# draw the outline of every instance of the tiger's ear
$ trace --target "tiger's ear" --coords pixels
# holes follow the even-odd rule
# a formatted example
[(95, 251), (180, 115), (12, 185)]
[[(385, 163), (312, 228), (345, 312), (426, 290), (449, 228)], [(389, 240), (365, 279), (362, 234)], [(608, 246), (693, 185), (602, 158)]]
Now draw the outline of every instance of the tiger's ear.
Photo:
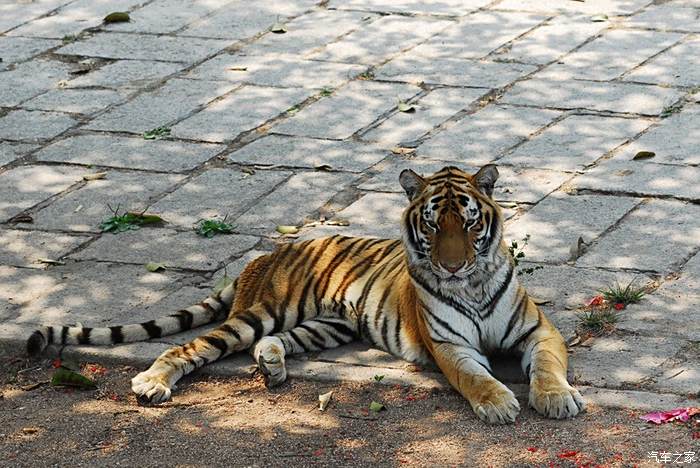
[(419, 194), (420, 194), (425, 187), (426, 183), (422, 177), (410, 169), (405, 169), (400, 173), (399, 180), (402, 187), (405, 191), (409, 200), (411, 201)]
[(499, 176), (499, 173), (495, 164), (486, 164), (474, 175), (474, 179), (480, 191), (490, 197), (491, 197), (493, 192), (495, 183)]

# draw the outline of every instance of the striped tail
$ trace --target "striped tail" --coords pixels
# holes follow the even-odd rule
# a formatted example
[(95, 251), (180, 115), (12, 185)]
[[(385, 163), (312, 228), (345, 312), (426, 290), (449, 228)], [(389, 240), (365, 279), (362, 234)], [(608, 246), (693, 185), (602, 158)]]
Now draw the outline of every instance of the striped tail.
[(228, 314), (234, 299), (237, 279), (220, 291), (206, 298), (200, 304), (194, 305), (167, 316), (141, 323), (99, 328), (59, 326), (43, 326), (34, 331), (27, 341), (27, 351), (29, 355), (39, 355), (49, 344), (66, 345), (82, 344), (87, 345), (110, 345), (122, 343), (135, 342), (171, 335), (194, 328), (225, 319)]

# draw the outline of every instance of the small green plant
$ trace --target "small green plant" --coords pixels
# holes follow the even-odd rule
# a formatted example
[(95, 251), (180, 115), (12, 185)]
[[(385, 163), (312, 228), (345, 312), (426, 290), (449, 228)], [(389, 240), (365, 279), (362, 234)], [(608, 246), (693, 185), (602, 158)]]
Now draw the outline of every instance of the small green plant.
[(327, 97), (331, 95), (333, 91), (333, 89), (328, 87), (324, 87), (320, 92), (320, 96), (325, 97)]
[(218, 234), (229, 234), (233, 233), (233, 225), (226, 223), (226, 217), (222, 220), (212, 219), (200, 220), (194, 227), (196, 233), (201, 236), (210, 238)]
[(371, 80), (375, 78), (375, 76), (374, 72), (368, 70), (368, 71), (362, 73), (357, 77), (361, 80)]
[(161, 126), (144, 132), (142, 137), (147, 140), (154, 140), (166, 137), (170, 135), (171, 129), (165, 126)]
[(300, 109), (299, 106), (295, 105), (286, 110), (286, 114), (291, 116), (299, 112)]
[(616, 281), (615, 286), (609, 286), (605, 289), (599, 291), (602, 296), (608, 304), (619, 310), (630, 304), (639, 303), (644, 296), (646, 291), (644, 287), (639, 287), (634, 285), (635, 281), (634, 279), (623, 287)]
[[(528, 244), (530, 237), (527, 233), (523, 239), (521, 239), (521, 245), (516, 241), (512, 241), (508, 248), (511, 255), (514, 261), (514, 265), (517, 267), (519, 264), (521, 259), (525, 257), (524, 249)], [(537, 270), (544, 268), (539, 265), (531, 267), (523, 268), (519, 271), (518, 270), (518, 275), (527, 274), (533, 274)]]
[(130, 212), (119, 214), (119, 206), (115, 211), (110, 208), (112, 212), (112, 216), (102, 222), (99, 226), (102, 232), (110, 232), (114, 234), (131, 230), (139, 229), (142, 225), (151, 224), (155, 224), (163, 222), (163, 220), (160, 216), (142, 213)]
[(385, 375), (374, 375), (374, 377), (373, 377), (376, 382), (381, 382), (383, 380), (384, 376)]
[(619, 319), (619, 317), (615, 310), (606, 307), (604, 308), (593, 308), (583, 313), (578, 315), (579, 322), (577, 330), (580, 335), (598, 336), (612, 332)]
[(681, 111), (683, 107), (683, 101), (679, 101), (675, 103), (665, 107), (662, 111), (660, 115), (662, 118), (666, 118), (672, 115)]
[(71, 34), (63, 36), (62, 41), (64, 44), (68, 44), (74, 42), (78, 39), (78, 36), (73, 34)]

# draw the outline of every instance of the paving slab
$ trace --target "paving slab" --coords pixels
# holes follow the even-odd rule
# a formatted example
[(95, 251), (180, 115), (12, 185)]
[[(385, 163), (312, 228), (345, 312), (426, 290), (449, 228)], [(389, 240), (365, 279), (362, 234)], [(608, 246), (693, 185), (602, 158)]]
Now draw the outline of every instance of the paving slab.
[(680, 92), (674, 89), (645, 85), (622, 83), (583, 82), (564, 78), (558, 73), (552, 73), (548, 75), (540, 73), (528, 80), (520, 81), (503, 96), (501, 102), (506, 103), (565, 109), (580, 109), (649, 115), (658, 115), (677, 101), (681, 96)]
[(20, 166), (0, 174), (0, 220), (5, 220), (38, 203), (65, 190), (77, 182), (81, 181), (83, 176), (87, 173), (84, 169), (62, 166)]
[(502, 164), (572, 171), (580, 170), (594, 162), (618, 146), (624, 143), (651, 125), (651, 121), (636, 119), (610, 118), (590, 115), (573, 115), (565, 118), (519, 146), (512, 152), (497, 161)]
[(232, 140), (241, 133), (255, 128), (301, 103), (311, 94), (308, 90), (292, 88), (288, 89), (272, 87), (245, 86), (209, 105), (200, 112), (182, 121), (172, 128), (172, 135), (180, 138), (211, 142), (222, 142)]
[(230, 262), (213, 274), (211, 278), (199, 284), (199, 287), (209, 289), (214, 288), (217, 282), (225, 276), (232, 279), (237, 278), (249, 263), (260, 256), (270, 253), (270, 251), (254, 249), (244, 253), (242, 256), (231, 262)]
[(115, 89), (127, 91), (150, 87), (157, 82), (185, 68), (186, 64), (143, 60), (119, 60), (112, 63), (107, 64), (98, 69), (72, 79), (66, 83), (66, 88), (79, 87), (98, 87)]
[(35, 111), (15, 110), (0, 119), (0, 138), (12, 140), (20, 140), (32, 142), (45, 139), (49, 139), (78, 124), (78, 122), (70, 116), (61, 113), (51, 112)]
[(299, 240), (335, 235), (386, 238), (391, 239), (399, 239), (401, 234), (400, 230), (401, 218), (403, 211), (408, 205), (408, 200), (404, 194), (367, 193), (356, 201), (336, 214), (335, 218), (349, 221), (349, 226), (319, 226), (303, 230)]
[(277, 225), (299, 225), (306, 217), (322, 207), (333, 195), (349, 185), (357, 176), (353, 174), (322, 172), (297, 173), (282, 184), (235, 220), (236, 224), (247, 229), (264, 229), (272, 232)]
[[(179, 188), (151, 206), (153, 212), (161, 214), (164, 219), (176, 226), (190, 228), (201, 219), (216, 218), (233, 220), (244, 212), (257, 201), (289, 177), (292, 173), (284, 171), (256, 171), (253, 175), (233, 169), (213, 168), (193, 178)], [(241, 228), (247, 227), (241, 224)]]
[(632, 333), (653, 336), (666, 336), (691, 340), (696, 342), (700, 341), (700, 295), (690, 294), (686, 292), (671, 291), (663, 287), (652, 294), (647, 295), (640, 303), (628, 306), (624, 313), (624, 319), (616, 326), (622, 330)]
[(590, 347), (576, 347), (570, 358), (571, 366), (574, 371), (574, 378), (577, 383), (599, 387), (619, 388), (624, 387), (638, 387), (645, 380), (653, 377), (660, 373), (661, 366), (679, 351), (685, 343), (681, 340), (663, 337), (646, 337), (630, 335), (613, 335), (595, 338)]
[(698, 382), (700, 382), (700, 345), (697, 343), (689, 343), (679, 354), (675, 356), (675, 360), (682, 361), (675, 365), (671, 366), (660, 376), (656, 378), (650, 386), (656, 391), (680, 394), (686, 394), (690, 398), (698, 396)]
[(141, 137), (126, 137), (114, 135), (97, 135), (88, 134), (73, 136), (53, 143), (43, 148), (36, 153), (36, 160), (41, 161), (62, 162), (77, 164), (174, 172), (185, 171), (193, 168), (213, 157), (224, 149), (223, 145), (190, 143), (186, 142), (162, 140), (145, 140)]
[(105, 25), (105, 29), (112, 31), (161, 34), (174, 32), (212, 13), (226, 2), (193, 2), (186, 0), (157, 0), (135, 10), (130, 13), (130, 21), (122, 23), (113, 23)]
[(651, 59), (625, 76), (626, 81), (649, 83), (654, 83), (672, 86), (678, 86), (695, 87), (700, 85), (700, 58), (697, 53), (700, 48), (700, 39), (691, 39), (675, 46)]
[(671, 3), (651, 4), (643, 10), (626, 19), (624, 25), (627, 27), (634, 27), (658, 30), (669, 30), (695, 32), (700, 32), (700, 25), (698, 22), (697, 10), (683, 5), (679, 5), (678, 2), (669, 2)]
[(15, 160), (24, 156), (39, 147), (36, 145), (21, 143), (0, 142), (0, 166), (3, 166)]
[(37, 270), (37, 274), (24, 279), (24, 283), (35, 289), (39, 284), (44, 287), (37, 296), (21, 303), (11, 324), (46, 324), (61, 325), (81, 323), (87, 326), (116, 325), (155, 318), (158, 314), (150, 315), (143, 308), (144, 304), (154, 303), (160, 300), (176, 288), (174, 283), (180, 276), (170, 272), (150, 273), (141, 265), (122, 265), (94, 262), (74, 262), (60, 267), (54, 267), (46, 271)]
[(496, 106), (488, 106), (472, 114), (468, 115), (443, 131), (432, 137), (425, 143), (418, 148), (418, 154), (427, 158), (458, 162), (462, 164), (481, 165), (494, 161), (503, 152), (523, 140), (529, 135), (553, 121), (560, 114), (555, 111)]
[(372, 64), (392, 56), (422, 41), (451, 25), (451, 21), (423, 18), (391, 15), (382, 17), (328, 45), (319, 52), (310, 54), (310, 58), (338, 62), (367, 64)]
[(10, 64), (25, 61), (49, 49), (60, 45), (61, 41), (46, 39), (0, 36), (0, 56), (2, 59), (0, 66), (0, 70), (7, 69)]
[(462, 19), (459, 23), (454, 24), (430, 39), (414, 48), (406, 55), (425, 57), (432, 59), (453, 58), (482, 58), (543, 22), (548, 17), (529, 13), (513, 12), (480, 11)]
[(4, 2), (0, 7), (0, 33), (3, 33), (24, 23), (38, 17), (46, 14), (56, 9), (65, 4), (69, 3), (69, 0), (41, 0), (29, 3), (19, 2)]
[(530, 234), (529, 244), (522, 249), (528, 260), (559, 263), (565, 262), (571, 258), (571, 248), (578, 244), (578, 239), (583, 238), (585, 242), (589, 243), (596, 239), (639, 203), (640, 199), (611, 196), (607, 197), (582, 195), (572, 196), (562, 192), (554, 192), (520, 217), (509, 220), (506, 228), (507, 238), (518, 242)]
[(681, 271), (678, 274), (678, 278), (672, 280), (670, 279), (665, 282), (660, 289), (671, 294), (700, 296), (700, 253), (697, 253), (684, 264)]
[(192, 63), (205, 58), (223, 49), (229, 45), (229, 41), (214, 39), (192, 38), (185, 38), (170, 36), (161, 36), (145, 34), (135, 34), (112, 32), (103, 32), (95, 35), (85, 40), (77, 41), (60, 48), (55, 52), (60, 54), (119, 59), (155, 60), (177, 62)]
[[(397, 105), (399, 100), (407, 100), (419, 92), (421, 88), (406, 84), (393, 84), (368, 81), (354, 81), (334, 93), (329, 97), (323, 98), (298, 112), (284, 122), (275, 127), (276, 132), (285, 134), (323, 138), (344, 139), (371, 123)], [(362, 112), (357, 111), (362, 108)]]
[(198, 36), (210, 38), (235, 39), (248, 38), (267, 31), (275, 24), (279, 22), (284, 22), (287, 18), (299, 15), (312, 8), (317, 4), (319, 0), (299, 0), (291, 2), (286, 0), (267, 0), (269, 1), (255, 3), (255, 8), (247, 8), (237, 4), (226, 6), (218, 10), (213, 14), (194, 22), (178, 34), (190, 36)]
[(117, 234), (106, 234), (86, 248), (70, 256), (75, 259), (131, 263), (141, 265), (151, 262), (163, 263), (167, 267), (182, 268), (198, 270), (217, 270), (230, 257), (251, 249), (258, 241), (257, 237), (238, 235), (223, 235), (207, 238), (196, 235), (194, 231), (182, 232), (161, 228), (144, 228), (134, 231), (129, 231)]
[(676, 265), (686, 261), (697, 249), (697, 240), (700, 235), (700, 206), (679, 201), (665, 200), (651, 200), (630, 213), (616, 229), (609, 233), (593, 246), (577, 261), (577, 265), (616, 268), (625, 268), (666, 272), (676, 269)]
[(547, 0), (504, 0), (498, 4), (498, 8), (504, 10), (512, 10), (542, 12), (561, 13), (582, 13), (596, 15), (600, 14), (613, 15), (622, 15), (634, 13), (649, 3), (647, 0), (588, 0), (585, 2), (551, 2)]
[(434, 90), (417, 100), (411, 102), (414, 107), (413, 112), (397, 112), (378, 126), (362, 134), (361, 138), (370, 141), (378, 141), (390, 145), (396, 145), (401, 142), (415, 140), (422, 136), (460, 111), (467, 108), (476, 100), (484, 94), (484, 90), (474, 89), (454, 89), (443, 88)]
[(384, 12), (409, 13), (418, 13), (434, 15), (461, 15), (485, 6), (491, 3), (487, 0), (446, 0), (438, 2), (428, 2), (416, 0), (402, 0), (398, 1), (390, 0), (383, 0), (379, 1), (369, 0), (331, 0), (328, 6), (330, 8)]
[(28, 101), (23, 104), (23, 108), (33, 110), (57, 111), (61, 112), (83, 114), (91, 114), (104, 109), (123, 100), (124, 96), (118, 92), (110, 90), (96, 89), (77, 90), (73, 89), (56, 89), (48, 92)]
[(340, 85), (364, 71), (366, 67), (358, 65), (302, 60), (295, 56), (283, 54), (249, 55), (235, 55), (221, 54), (201, 64), (185, 76), (191, 79), (220, 80), (238, 83), (250, 83), (263, 86), (296, 87), (320, 89), (326, 87), (334, 88)]
[(52, 229), (66, 231), (91, 232), (101, 232), (99, 224), (114, 215), (111, 210), (118, 210), (120, 214), (128, 211), (142, 212), (148, 208), (150, 199), (162, 193), (182, 179), (182, 175), (160, 175), (156, 176), (139, 172), (121, 172), (108, 170), (104, 179), (87, 181), (82, 187), (67, 194), (34, 214), (34, 226), (44, 229)]
[(684, 34), (652, 31), (626, 30), (617, 29), (605, 32), (604, 34), (563, 58), (556, 64), (551, 66), (549, 71), (559, 73), (573, 78), (603, 80), (612, 80), (677, 42), (682, 38)]
[(382, 80), (401, 81), (417, 84), (423, 83), (488, 88), (502, 87), (535, 70), (535, 66), (525, 64), (446, 58), (437, 59), (413, 55), (410, 51), (393, 59), (375, 71), (376, 79)]
[(700, 186), (696, 183), (700, 178), (700, 169), (696, 166), (682, 166), (663, 164), (658, 164), (644, 160), (626, 160), (621, 156), (603, 162), (581, 175), (572, 180), (572, 187), (581, 190), (590, 190), (622, 193), (635, 196), (669, 196), (691, 200), (700, 200)]
[(92, 238), (85, 236), (75, 236), (58, 233), (52, 233), (37, 231), (29, 231), (13, 229), (0, 229), (0, 262), (5, 265), (34, 268), (45, 268), (46, 264), (37, 260), (42, 259), (57, 260)]
[(183, 118), (207, 103), (231, 91), (236, 86), (230, 83), (206, 81), (199, 81), (194, 83), (190, 80), (172, 79), (163, 86), (151, 92), (140, 95), (127, 103), (112, 109), (93, 120), (86, 127), (95, 130), (123, 131), (139, 133), (159, 127)]
[[(496, 183), (493, 197), (498, 201), (503, 201), (529, 203), (537, 203), (549, 193), (557, 189), (570, 175), (562, 172), (534, 169), (523, 169), (504, 166), (498, 166), (499, 177)], [(358, 186), (359, 189), (385, 192), (404, 193), (399, 183), (399, 175), (403, 169), (411, 169), (423, 175), (430, 175), (447, 166), (454, 165), (454, 161), (441, 161), (417, 159), (405, 159), (397, 158), (387, 163), (380, 173)], [(474, 174), (478, 171), (479, 166), (458, 165), (461, 169)]]
[[(56, 287), (61, 278), (49, 271), (37, 269), (23, 268), (18, 268), (4, 265), (0, 265), (0, 322), (5, 324), (17, 316), (19, 310), (26, 304)], [(0, 342), (4, 342), (7, 337), (3, 337)], [(23, 345), (21, 349), (25, 349)]]
[(56, 87), (58, 83), (69, 78), (69, 65), (61, 62), (41, 59), (20, 64), (12, 70), (0, 73), (0, 106), (16, 106), (24, 101)]
[(607, 26), (604, 24), (591, 22), (589, 17), (584, 15), (563, 15), (557, 16), (528, 32), (524, 36), (519, 37), (495, 52), (494, 56), (500, 59), (537, 64), (545, 64), (555, 60), (583, 43), (589, 38), (597, 34)]
[(653, 161), (657, 163), (664, 163), (690, 165), (700, 165), (700, 149), (692, 143), (693, 135), (700, 133), (700, 105), (687, 105), (680, 113), (673, 114), (652, 127), (637, 139), (620, 150), (616, 155), (615, 159), (624, 160), (629, 160), (640, 151), (650, 151), (655, 153)]
[(271, 134), (258, 139), (227, 156), (233, 162), (261, 165), (278, 165), (296, 167), (314, 168), (322, 166), (329, 166), (333, 169), (359, 172), (373, 165), (386, 157), (388, 152), (377, 146), (351, 141), (337, 141), (285, 136)]
[(71, 2), (60, 2), (68, 4), (56, 10), (55, 14), (44, 16), (29, 22), (11, 31), (9, 35), (29, 36), (49, 38), (62, 38), (66, 36), (78, 34), (85, 29), (100, 26), (107, 14), (117, 11), (127, 11), (140, 4), (143, 0), (78, 0)]
[(336, 39), (349, 33), (376, 19), (377, 15), (359, 11), (343, 11), (322, 9), (313, 11), (297, 17), (285, 24), (287, 32), (283, 34), (266, 34), (258, 40), (242, 49), (245, 53), (253, 55), (264, 53), (283, 53), (298, 54), (304, 56), (322, 47)]

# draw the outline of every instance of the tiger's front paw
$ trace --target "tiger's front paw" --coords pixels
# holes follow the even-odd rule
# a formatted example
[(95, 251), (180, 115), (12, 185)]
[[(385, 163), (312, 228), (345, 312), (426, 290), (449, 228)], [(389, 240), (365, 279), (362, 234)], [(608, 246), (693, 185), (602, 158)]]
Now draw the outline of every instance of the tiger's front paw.
[(499, 382), (495, 382), (491, 389), (487, 392), (484, 392), (472, 405), (473, 410), (480, 419), (491, 424), (506, 424), (513, 423), (520, 411), (520, 406), (512, 391)]
[(170, 399), (171, 395), (171, 389), (166, 380), (157, 374), (150, 371), (145, 371), (136, 375), (131, 381), (131, 386), (132, 390), (137, 396), (137, 400), (140, 405), (151, 405), (161, 403)]
[(286, 381), (287, 377), (284, 346), (280, 339), (276, 337), (268, 336), (261, 339), (254, 348), (253, 353), (257, 361), (259, 368), (265, 379), (265, 384), (267, 388), (272, 388), (280, 385)]
[(530, 385), (529, 405), (539, 413), (549, 418), (561, 419), (572, 418), (585, 409), (585, 403), (579, 391), (567, 383), (563, 383), (549, 384), (539, 381), (535, 378)]

